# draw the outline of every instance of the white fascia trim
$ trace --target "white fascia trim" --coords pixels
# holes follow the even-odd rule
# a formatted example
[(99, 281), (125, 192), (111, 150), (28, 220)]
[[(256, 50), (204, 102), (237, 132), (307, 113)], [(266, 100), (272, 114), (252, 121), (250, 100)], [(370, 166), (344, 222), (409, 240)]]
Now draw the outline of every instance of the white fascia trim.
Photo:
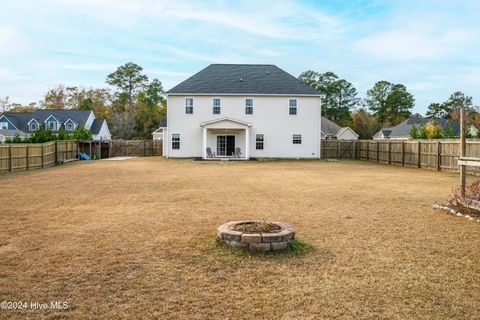
[(3, 114), (0, 118), (0, 120), (3, 118), (5, 118), (15, 129), (20, 131), (8, 118), (4, 115)]
[(223, 121), (229, 121), (240, 124), (250, 127), (252, 127), (252, 124), (250, 123), (235, 119), (228, 117), (224, 117), (216, 119), (215, 119), (200, 123), (200, 126), (203, 127), (206, 125), (207, 125)]
[(59, 124), (59, 121), (52, 115), (50, 115), (44, 122), (45, 125), (49, 120), (51, 118), (56, 119), (54, 120), (58, 123), (56, 124)]

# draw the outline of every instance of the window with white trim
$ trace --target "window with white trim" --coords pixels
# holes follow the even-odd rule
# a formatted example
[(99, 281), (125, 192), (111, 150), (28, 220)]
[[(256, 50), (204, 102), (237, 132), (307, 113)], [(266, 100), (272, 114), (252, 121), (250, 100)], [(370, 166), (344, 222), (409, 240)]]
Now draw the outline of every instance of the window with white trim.
[(253, 99), (249, 98), (245, 99), (245, 114), (253, 114)]
[(68, 122), (66, 125), (66, 131), (74, 131), (74, 124), (72, 122)]
[(30, 131), (36, 131), (38, 130), (38, 126), (36, 122), (32, 121), (30, 124)]
[(264, 148), (264, 134), (256, 134), (256, 150), (263, 150)]
[(193, 114), (193, 98), (186, 98), (185, 101), (185, 113), (188, 114)]
[(301, 144), (302, 142), (302, 135), (300, 134), (293, 134), (292, 139), (292, 143), (295, 144)]
[(173, 133), (172, 136), (172, 149), (177, 150), (181, 149), (180, 148), (180, 134), (176, 133)]
[(47, 128), (48, 130), (52, 130), (52, 131), (56, 130), (56, 121), (48, 121), (47, 124)]
[(220, 106), (221, 102), (219, 98), (214, 98), (213, 101), (213, 114), (220, 114), (221, 112), (221, 108)]
[(289, 99), (289, 114), (292, 115), (296, 115), (297, 113), (297, 99)]
[(0, 122), (0, 129), (4, 130), (8, 130), (8, 122)]

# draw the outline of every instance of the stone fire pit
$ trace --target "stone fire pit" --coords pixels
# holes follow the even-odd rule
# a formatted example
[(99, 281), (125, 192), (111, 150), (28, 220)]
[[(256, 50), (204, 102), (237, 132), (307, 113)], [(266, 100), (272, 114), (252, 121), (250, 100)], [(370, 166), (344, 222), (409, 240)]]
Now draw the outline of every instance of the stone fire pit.
[(245, 221), (234, 221), (226, 223), (217, 228), (217, 232), (218, 236), (223, 242), (232, 247), (242, 247), (251, 250), (267, 251), (274, 250), (282, 250), (287, 248), (289, 243), (295, 238), (295, 232), (292, 226), (279, 222), (270, 222), (254, 220), (247, 220)]

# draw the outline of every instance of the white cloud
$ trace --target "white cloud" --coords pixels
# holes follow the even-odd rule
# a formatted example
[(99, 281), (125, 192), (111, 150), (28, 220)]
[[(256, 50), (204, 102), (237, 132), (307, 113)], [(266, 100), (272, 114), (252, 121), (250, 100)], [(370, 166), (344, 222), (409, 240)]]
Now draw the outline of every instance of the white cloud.
[(464, 29), (444, 30), (437, 32), (431, 32), (412, 26), (413, 27), (389, 30), (365, 36), (354, 43), (354, 49), (360, 52), (376, 58), (383, 58), (391, 60), (434, 59), (438, 59), (450, 56), (457, 53), (461, 53), (466, 49), (466, 43), (474, 38), (472, 33)]

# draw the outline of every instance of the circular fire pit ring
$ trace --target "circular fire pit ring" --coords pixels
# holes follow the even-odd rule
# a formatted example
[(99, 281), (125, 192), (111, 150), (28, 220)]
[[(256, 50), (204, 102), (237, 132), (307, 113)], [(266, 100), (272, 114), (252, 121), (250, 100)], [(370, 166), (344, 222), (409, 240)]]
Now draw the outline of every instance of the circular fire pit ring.
[(243, 248), (254, 251), (284, 250), (288, 247), (288, 243), (295, 239), (295, 232), (292, 226), (286, 224), (281, 222), (268, 222), (257, 220), (245, 220), (243, 221), (232, 221), (222, 225), (217, 228), (217, 236), (226, 244), (235, 248)]

